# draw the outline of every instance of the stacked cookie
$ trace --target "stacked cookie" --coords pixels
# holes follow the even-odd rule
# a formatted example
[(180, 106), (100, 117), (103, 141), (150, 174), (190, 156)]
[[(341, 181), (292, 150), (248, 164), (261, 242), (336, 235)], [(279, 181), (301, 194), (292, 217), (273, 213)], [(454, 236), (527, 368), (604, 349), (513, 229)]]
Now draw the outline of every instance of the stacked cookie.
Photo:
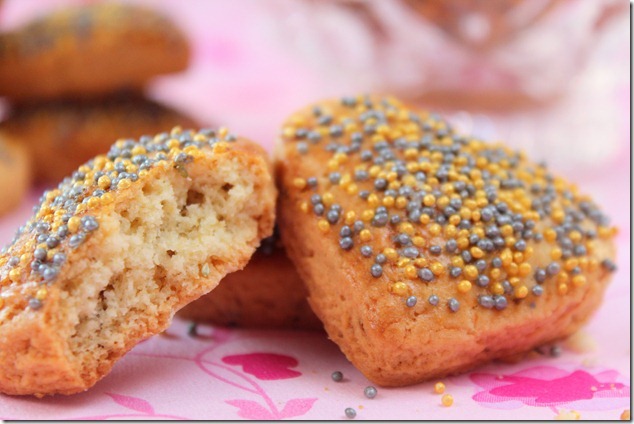
[[(226, 325), (314, 328), (321, 325), (346, 356), (370, 381), (383, 386), (401, 386), (464, 371), (493, 359), (519, 355), (572, 334), (598, 309), (615, 264), (614, 229), (597, 205), (573, 185), (513, 149), (456, 133), (450, 124), (433, 114), (410, 109), (393, 97), (359, 96), (321, 102), (293, 113), (281, 128), (274, 174), (263, 149), (222, 129), (198, 131), (178, 128), (151, 136), (117, 140), (107, 153), (91, 159), (42, 196), (32, 218), (17, 231), (14, 241), (0, 253), (0, 392), (12, 394), (70, 394), (85, 390), (107, 374), (115, 363), (138, 342), (167, 328), (174, 313), (183, 308), (188, 317)], [(272, 234), (275, 218), (286, 253)]]
[[(0, 139), (18, 146), (11, 149), (25, 151), (18, 154), (30, 156), (35, 180), (42, 183), (54, 183), (72, 172), (78, 165), (100, 153), (105, 153), (114, 139), (122, 137), (135, 137), (167, 130), (177, 125), (192, 127), (197, 126), (193, 120), (167, 107), (147, 99), (142, 91), (154, 76), (182, 71), (187, 67), (190, 52), (186, 37), (172, 22), (154, 11), (135, 6), (103, 3), (62, 9), (26, 24), (20, 28), (0, 34), (0, 94), (10, 102), (10, 110), (0, 125)], [(15, 186), (28, 187), (28, 178)], [(31, 173), (24, 171), (25, 179)]]
[[(399, 386), (463, 371), (492, 359), (517, 355), (572, 334), (598, 307), (614, 266), (614, 229), (599, 208), (577, 188), (517, 151), (456, 133), (447, 122), (432, 114), (409, 109), (394, 98), (357, 96), (318, 103), (293, 114), (282, 127), (277, 153), (277, 182), (280, 193), (277, 222), (288, 257), (279, 243), (273, 258), (258, 257), (254, 265), (230, 276), (231, 282), (208, 295), (186, 307), (181, 314), (187, 318), (225, 325), (314, 329), (313, 312), (350, 361), (372, 381), (383, 386)], [(312, 311), (297, 307), (306, 295)]]

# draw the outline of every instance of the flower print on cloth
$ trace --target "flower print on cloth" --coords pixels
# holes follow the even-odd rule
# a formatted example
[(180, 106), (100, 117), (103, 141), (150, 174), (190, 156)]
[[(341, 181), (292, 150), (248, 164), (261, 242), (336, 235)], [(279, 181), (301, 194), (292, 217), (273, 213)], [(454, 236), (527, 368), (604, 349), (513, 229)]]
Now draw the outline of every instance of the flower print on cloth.
[(507, 375), (501, 375), (486, 373), (472, 373), (469, 378), (474, 383), (482, 389), (473, 396), (473, 400), (477, 402), (482, 406), (501, 409), (512, 409), (519, 408), (525, 405), (536, 407), (548, 407), (555, 411), (560, 407), (582, 410), (606, 410), (629, 406), (630, 387), (618, 381), (623, 379), (616, 370), (606, 370), (595, 374), (580, 368), (576, 368), (569, 370), (548, 366), (538, 366), (525, 369), (516, 373)]
[(301, 376), (300, 372), (290, 369), (298, 366), (298, 360), (289, 356), (270, 353), (252, 353), (250, 354), (226, 356), (222, 358), (223, 362), (230, 365), (241, 365), (244, 372), (254, 376), (260, 380), (279, 380), (293, 378)]
[[(297, 398), (288, 400), (280, 411), (261, 386), (241, 373), (234, 371), (235, 376), (239, 377), (250, 386), (244, 389), (259, 395), (264, 401), (264, 405), (252, 400), (242, 399), (227, 400), (226, 403), (238, 408), (237, 414), (242, 418), (262, 420), (276, 420), (295, 417), (303, 415), (310, 410), (317, 398)], [(229, 365), (240, 366), (245, 374), (249, 374), (260, 380), (282, 380), (302, 376), (300, 372), (290, 369), (296, 367), (300, 364), (296, 358), (281, 354), (257, 352), (246, 354), (223, 356), (222, 362)]]

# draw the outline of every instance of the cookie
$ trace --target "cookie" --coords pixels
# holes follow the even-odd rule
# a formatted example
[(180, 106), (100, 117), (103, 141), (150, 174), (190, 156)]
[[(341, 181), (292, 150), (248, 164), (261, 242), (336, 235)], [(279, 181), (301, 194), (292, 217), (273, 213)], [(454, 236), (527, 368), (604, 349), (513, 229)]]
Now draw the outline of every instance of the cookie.
[(0, 131), (15, 140), (28, 147), (34, 162), (35, 177), (38, 182), (58, 182), (80, 165), (96, 155), (106, 153), (114, 140), (123, 137), (137, 138), (143, 135), (168, 131), (175, 126), (187, 128), (197, 127), (197, 123), (192, 119), (165, 106), (144, 98), (126, 95), (91, 101), (52, 101), (29, 105), (17, 105), (10, 111), (9, 115), (0, 125)]
[(66, 97), (92, 97), (108, 94), (123, 89), (139, 89), (154, 76), (184, 70), (188, 64), (190, 53), (187, 41), (183, 33), (167, 18), (152, 10), (136, 6), (107, 3), (97, 3), (60, 9), (11, 32), (0, 34), (0, 94), (19, 101), (28, 101)]
[(45, 192), (31, 219), (19, 229), (14, 240), (0, 255), (0, 391), (9, 394), (69, 394), (86, 390), (108, 373), (116, 361), (139, 342), (166, 329), (178, 309), (213, 289), (226, 274), (244, 267), (262, 239), (273, 232), (276, 193), (265, 151), (258, 146), (223, 131), (203, 130), (197, 132), (175, 129), (171, 133), (117, 141), (107, 155), (100, 155), (83, 165), (55, 189)]
[(31, 165), (27, 151), (24, 147), (14, 142), (8, 141), (0, 132), (0, 195), (3, 199), (0, 203), (0, 215), (7, 213), (19, 205), (25, 196), (30, 186), (31, 178)]
[(189, 304), (179, 312), (180, 317), (198, 322), (206, 322), (216, 325), (250, 328), (308, 330), (319, 330), (324, 328), (307, 303), (307, 292), (302, 281), (280, 242), (278, 236), (275, 234), (264, 241), (244, 269), (227, 275), (214, 291)]
[(594, 202), (567, 181), (502, 144), (492, 144), (458, 133), (437, 115), (411, 110), (394, 98), (361, 96), (325, 101), (294, 113), (283, 126), (277, 151), (277, 173), (280, 196), (278, 223), (286, 250), (308, 288), (310, 305), (347, 358), (370, 380), (382, 386), (400, 386), (462, 372), (493, 359), (510, 356), (570, 335), (598, 308), (614, 267), (614, 229)]

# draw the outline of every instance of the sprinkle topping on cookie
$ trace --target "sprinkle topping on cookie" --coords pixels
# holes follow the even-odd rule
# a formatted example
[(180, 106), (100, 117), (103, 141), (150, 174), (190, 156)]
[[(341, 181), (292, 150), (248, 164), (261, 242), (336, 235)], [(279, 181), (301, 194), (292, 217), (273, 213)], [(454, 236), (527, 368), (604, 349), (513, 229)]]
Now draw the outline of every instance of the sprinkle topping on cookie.
[[(457, 314), (465, 297), (474, 296), (479, 307), (501, 311), (512, 301), (519, 303), (528, 298), (538, 299), (548, 289), (562, 294), (588, 283), (586, 273), (602, 267), (607, 271), (615, 270), (612, 261), (595, 256), (595, 238), (612, 238), (617, 231), (590, 198), (579, 193), (577, 187), (550, 173), (545, 165), (529, 162), (523, 153), (499, 144), (492, 144), (456, 133), (449, 124), (436, 115), (411, 111), (395, 99), (360, 96), (342, 98), (338, 104), (324, 105), (295, 114), (281, 130), (283, 141), (295, 144), (288, 154), (297, 156), (318, 155), (325, 165), (318, 175), (299, 167), (290, 189), (300, 193), (299, 212), (314, 215), (316, 227), (327, 237), (336, 240), (342, 255), (358, 255), (366, 264), (369, 275), (375, 279), (389, 279), (388, 292), (403, 299), (403, 306), (413, 308), (418, 302), (411, 289), (423, 285), (428, 287), (427, 304), (443, 306)], [(444, 299), (438, 298), (433, 287), (441, 279), (455, 284), (455, 294)], [(550, 257), (543, 267), (534, 268), (530, 259), (545, 244)], [(341, 205), (350, 204), (349, 210)]]
[(139, 140), (127, 139), (118, 140), (106, 155), (99, 155), (82, 166), (59, 184), (57, 188), (44, 192), (38, 205), (34, 207), (34, 215), (26, 224), (19, 228), (12, 243), (2, 249), (0, 257), (0, 310), (10, 302), (35, 310), (40, 309), (48, 294), (47, 286), (53, 284), (72, 251), (85, 243), (100, 226), (98, 218), (98, 210), (113, 202), (116, 194), (131, 187), (137, 181), (144, 178), (154, 168), (176, 168), (183, 177), (187, 177), (186, 165), (205, 154), (203, 150), (219, 153), (227, 150), (228, 143), (235, 141), (236, 137), (223, 128), (217, 130), (205, 129), (197, 132), (176, 127), (170, 133), (164, 132), (153, 137), (143, 136)]

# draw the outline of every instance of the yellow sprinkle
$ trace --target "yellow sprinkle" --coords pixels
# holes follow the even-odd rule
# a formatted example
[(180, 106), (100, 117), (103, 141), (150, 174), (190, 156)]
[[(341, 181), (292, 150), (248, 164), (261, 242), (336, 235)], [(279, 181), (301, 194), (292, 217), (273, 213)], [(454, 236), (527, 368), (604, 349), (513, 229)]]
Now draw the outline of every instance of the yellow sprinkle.
[(416, 258), (414, 261), (414, 265), (419, 268), (421, 268), (427, 266), (427, 262), (428, 263), (426, 258)]
[(76, 216), (72, 216), (69, 220), (67, 224), (68, 229), (70, 233), (75, 233), (79, 230), (80, 224), (80, 218)]
[(359, 236), (361, 241), (363, 242), (367, 242), (371, 240), (372, 240), (372, 235), (369, 229), (364, 229), (360, 231)]
[(216, 143), (215, 143), (212, 150), (214, 154), (217, 154), (226, 152), (228, 149), (228, 144), (225, 142), (218, 142)]
[(572, 282), (575, 287), (580, 287), (586, 284), (586, 277), (582, 275), (577, 275), (572, 278)]
[(167, 144), (168, 149), (174, 149), (179, 147), (180, 146), (180, 142), (176, 139), (170, 139)]
[(392, 248), (386, 248), (383, 250), (383, 254), (390, 260), (395, 260), (398, 256), (398, 254), (396, 250)]
[(308, 202), (304, 201), (299, 204), (299, 208), (302, 212), (307, 213), (309, 211)]
[(558, 293), (561, 295), (565, 295), (568, 291), (568, 285), (565, 283), (560, 283), (558, 287)]
[(523, 285), (516, 288), (515, 293), (515, 297), (519, 299), (521, 299), (525, 298), (528, 294), (528, 288), (525, 286)]
[(101, 201), (102, 205), (106, 205), (112, 203), (114, 199), (113, 193), (107, 192), (101, 196)]
[(337, 161), (340, 164), (344, 163), (347, 161), (348, 157), (347, 153), (339, 152), (333, 156), (333, 159)]
[(420, 219), (419, 217), (419, 222), (422, 224), (428, 224), (430, 221), (430, 216), (426, 214), (421, 214)]
[(569, 278), (568, 274), (567, 273), (563, 271), (559, 271), (559, 272), (557, 275), (557, 282), (562, 283), (567, 283)]
[(105, 175), (102, 175), (98, 180), (98, 184), (99, 188), (105, 190), (110, 187), (111, 181), (109, 177)]
[(100, 202), (100, 198), (96, 197), (90, 197), (87, 203), (89, 208), (95, 208), (100, 205), (101, 201)]
[(429, 231), (432, 235), (436, 236), (441, 234), (442, 229), (440, 225), (438, 223), (434, 223), (429, 226)]
[(402, 268), (410, 264), (411, 260), (407, 258), (400, 258), (397, 262), (397, 267)]
[(560, 223), (564, 220), (565, 216), (565, 215), (564, 211), (560, 209), (556, 209), (551, 213), (551, 217), (555, 222)]
[(559, 248), (557, 247), (552, 250), (550, 255), (552, 260), (559, 260), (562, 256), (562, 250)]
[(552, 229), (549, 229), (545, 230), (543, 235), (546, 241), (550, 242), (554, 242), (555, 241), (557, 236), (556, 232)]
[(298, 189), (301, 190), (302, 190), (306, 187), (307, 183), (305, 179), (301, 178), (295, 178), (293, 181), (293, 186)]
[(476, 247), (472, 247), (470, 251), (471, 251), (471, 254), (474, 258), (479, 259), (483, 257), (484, 255), (484, 253), (480, 248)]
[(465, 277), (471, 280), (473, 280), (478, 276), (478, 272), (477, 268), (473, 265), (466, 265), (463, 270)]
[(378, 176), (378, 175), (381, 171), (381, 169), (378, 165), (374, 165), (369, 169), (368, 174), (369, 172), (370, 177), (374, 178)]
[(449, 238), (454, 238), (457, 233), (457, 229), (454, 225), (448, 224), (450, 225), (446, 225), (444, 231), (446, 237)]
[(362, 211), (361, 218), (362, 220), (368, 222), (372, 220), (374, 216), (374, 211), (369, 209)]
[(377, 195), (373, 193), (372, 193), (368, 196), (367, 201), (369, 206), (373, 208), (377, 207), (379, 204), (379, 200)]
[(334, 197), (331, 192), (327, 192), (323, 194), (322, 199), (322, 203), (327, 207), (331, 206), (334, 202)]
[(578, 243), (581, 240), (582, 236), (580, 232), (575, 230), (573, 230), (568, 235), (572, 242)]
[(423, 204), (428, 207), (433, 206), (436, 202), (436, 200), (434, 196), (430, 194), (427, 195), (423, 197)]
[(387, 196), (382, 199), (383, 206), (388, 207), (388, 208), (393, 206), (395, 202), (395, 200), (393, 196)]
[(328, 232), (330, 228), (330, 224), (324, 219), (320, 219), (318, 222), (318, 227), (321, 231), (325, 233)]
[(449, 394), (446, 394), (442, 396), (442, 405), (446, 407), (450, 407), (453, 403), (454, 401), (453, 397)]
[(126, 189), (130, 187), (131, 183), (131, 182), (129, 179), (125, 178), (120, 180), (117, 186), (118, 189)]
[(146, 149), (142, 146), (140, 145), (136, 145), (132, 150), (131, 152), (133, 156), (145, 154), (146, 153)]
[(20, 275), (20, 270), (17, 268), (13, 268), (9, 273), (9, 279), (12, 281), (16, 281), (19, 279)]
[(399, 225), (399, 229), (401, 232), (411, 236), (412, 235), (414, 234), (415, 230), (414, 226), (410, 223), (409, 222), (405, 222)]
[(524, 262), (519, 265), (519, 274), (521, 277), (525, 277), (531, 274), (532, 269), (531, 265), (527, 262)]
[(457, 240), (457, 244), (460, 249), (465, 249), (469, 246), (469, 242), (468, 238), (464, 237), (459, 237)]
[(35, 298), (41, 301), (42, 300), (43, 300), (47, 297), (48, 293), (46, 287), (40, 287), (42, 288), (38, 289), (35, 295)]
[(491, 285), (491, 292), (495, 295), (501, 295), (504, 293), (504, 289), (502, 285), (498, 282), (495, 283)]
[(417, 247), (424, 247), (426, 243), (424, 238), (420, 236), (416, 236), (412, 238), (412, 243)]
[(346, 225), (350, 225), (353, 224), (356, 219), (356, 215), (355, 211), (347, 211), (345, 215), (345, 221)]
[(472, 283), (467, 280), (462, 280), (458, 285), (458, 291), (462, 293), (466, 293), (470, 291), (472, 287)]
[(405, 267), (404, 271), (406, 276), (411, 279), (415, 279), (417, 276), (417, 270), (415, 266), (413, 265), (409, 265)]
[(435, 262), (430, 265), (430, 269), (434, 275), (438, 276), (443, 274), (445, 270), (444, 266), (439, 262)]
[(579, 265), (579, 263), (577, 259), (575, 258), (571, 258), (567, 260), (564, 265), (564, 269), (567, 271), (571, 271)]
[(389, 292), (396, 295), (403, 296), (409, 293), (409, 287), (403, 282), (398, 282), (390, 284), (389, 288)]

